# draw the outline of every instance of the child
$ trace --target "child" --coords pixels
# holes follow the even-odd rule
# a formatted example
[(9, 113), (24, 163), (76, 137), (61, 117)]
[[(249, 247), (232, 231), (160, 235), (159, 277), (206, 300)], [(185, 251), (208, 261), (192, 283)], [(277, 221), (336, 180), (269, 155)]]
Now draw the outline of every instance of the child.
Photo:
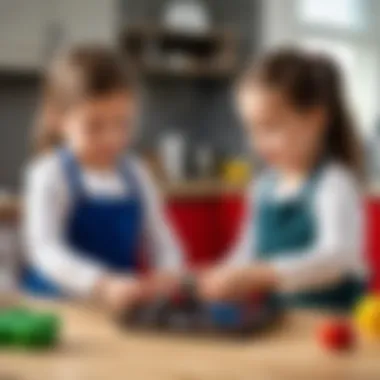
[(253, 291), (276, 291), (287, 304), (298, 305), (347, 308), (351, 307), (361, 289), (364, 264), (361, 256), (363, 235), (362, 216), (362, 206), (358, 188), (361, 174), (359, 144), (343, 96), (339, 69), (326, 57), (301, 51), (288, 49), (269, 54), (261, 63), (246, 74), (239, 89), (238, 105), (246, 125), (246, 132), (254, 149), (267, 168), (250, 193), (251, 205), (242, 236), (227, 261), (201, 278), (201, 290), (206, 298), (231, 298), (243, 296)]
[(179, 270), (181, 265), (181, 252), (164, 216), (161, 202), (152, 180), (144, 166), (136, 158), (124, 154), (131, 144), (137, 97), (131, 82), (117, 56), (110, 49), (94, 46), (81, 46), (70, 50), (57, 60), (48, 74), (41, 121), (46, 124), (38, 129), (39, 146), (48, 147), (50, 141), (61, 146), (42, 155), (33, 162), (27, 172), (25, 227), (30, 266), (25, 276), (25, 285), (31, 292), (53, 295), (70, 294), (82, 297), (97, 297), (112, 309), (122, 309), (142, 297), (145, 291), (143, 281), (136, 275), (142, 237), (149, 239), (155, 254), (156, 267), (166, 271)]

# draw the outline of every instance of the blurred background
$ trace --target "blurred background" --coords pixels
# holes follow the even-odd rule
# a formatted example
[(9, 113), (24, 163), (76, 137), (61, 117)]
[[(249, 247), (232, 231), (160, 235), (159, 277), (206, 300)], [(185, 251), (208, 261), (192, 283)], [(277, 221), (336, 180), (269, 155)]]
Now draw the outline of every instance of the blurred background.
[[(379, 50), (380, 28), (377, 21), (380, 16), (380, 3), (374, 0), (114, 0), (0, 0), (0, 124), (2, 128), (0, 137), (0, 183), (4, 190), (17, 191), (21, 179), (20, 170), (30, 151), (30, 135), (37, 104), (39, 84), (43, 68), (57, 49), (76, 42), (97, 41), (118, 46), (126, 57), (136, 64), (143, 76), (143, 102), (137, 146), (149, 158), (158, 155), (176, 155), (175, 148), (165, 153), (165, 147), (175, 145), (180, 152), (178, 167), (166, 168), (169, 176), (184, 180), (223, 175), (228, 176), (229, 163), (240, 161), (245, 151), (243, 137), (233, 110), (231, 95), (231, 83), (249, 58), (257, 56), (264, 50), (282, 43), (295, 43), (313, 49), (321, 49), (335, 55), (344, 68), (351, 98), (364, 137), (368, 142), (369, 168), (375, 181), (380, 174), (380, 159), (376, 159), (376, 143), (378, 124), (378, 91), (380, 64)], [(240, 170), (232, 170), (231, 176), (244, 176), (242, 165), (236, 165)]]
[[(31, 154), (31, 131), (39, 99), (40, 82), (44, 67), (56, 50), (77, 42), (102, 42), (118, 47), (125, 58), (134, 64), (141, 74), (143, 103), (140, 117), (136, 148), (150, 164), (160, 183), (168, 204), (168, 211), (193, 260), (208, 260), (219, 255), (233, 239), (243, 210), (243, 193), (250, 176), (257, 169), (247, 157), (245, 143), (233, 106), (232, 83), (247, 61), (274, 46), (290, 43), (331, 53), (341, 64), (344, 70), (349, 97), (360, 126), (360, 133), (365, 141), (369, 176), (368, 189), (373, 190), (380, 178), (380, 129), (378, 88), (380, 83), (380, 2), (375, 0), (67, 0), (0, 0), (0, 189), (2, 194), (19, 194), (23, 168)], [(380, 218), (380, 206), (371, 192), (369, 211), (371, 218)]]

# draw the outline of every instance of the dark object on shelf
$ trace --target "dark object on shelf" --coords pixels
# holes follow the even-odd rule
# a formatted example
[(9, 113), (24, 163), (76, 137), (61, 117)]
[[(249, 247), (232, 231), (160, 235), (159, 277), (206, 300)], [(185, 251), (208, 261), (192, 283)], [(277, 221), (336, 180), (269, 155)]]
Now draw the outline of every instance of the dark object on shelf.
[(182, 297), (179, 302), (177, 298), (162, 298), (150, 304), (145, 305), (141, 305), (123, 317), (119, 321), (123, 327), (145, 331), (189, 334), (202, 336), (217, 335), (215, 336), (249, 337), (275, 325), (283, 314), (280, 306), (269, 298), (265, 298), (260, 300), (247, 302), (233, 302), (203, 303), (192, 296)]
[(182, 31), (174, 31), (166, 28), (145, 26), (127, 27), (120, 37), (120, 44), (123, 53), (128, 62), (144, 75), (166, 77), (179, 77), (213, 79), (231, 77), (237, 72), (237, 65), (236, 40), (233, 33), (226, 31), (215, 31), (204, 33), (193, 33)]
[(36, 84), (40, 83), (42, 76), (42, 72), (36, 69), (21, 69), (11, 67), (7, 67), (1, 66), (0, 69), (0, 85), (14, 85), (23, 84), (27, 83)]

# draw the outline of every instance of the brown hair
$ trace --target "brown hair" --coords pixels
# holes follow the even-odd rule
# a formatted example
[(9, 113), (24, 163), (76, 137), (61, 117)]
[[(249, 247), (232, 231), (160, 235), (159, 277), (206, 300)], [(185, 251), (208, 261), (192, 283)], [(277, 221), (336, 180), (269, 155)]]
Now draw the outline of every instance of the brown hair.
[(251, 67), (244, 74), (240, 85), (246, 87), (256, 83), (278, 89), (283, 92), (284, 96), (299, 110), (306, 110), (316, 106), (321, 106), (325, 108), (328, 116), (328, 126), (326, 140), (326, 155), (335, 159), (343, 164), (354, 172), (358, 178), (362, 178), (364, 173), (363, 168), (363, 158), (360, 140), (351, 115), (348, 109), (344, 95), (343, 83), (339, 67), (334, 60), (326, 55), (293, 48), (287, 48), (267, 54), (258, 64)]
[(53, 148), (61, 143), (58, 124), (59, 115), (69, 107), (86, 98), (101, 97), (120, 90), (132, 91), (134, 86), (131, 74), (127, 72), (125, 65), (116, 52), (106, 47), (97, 45), (84, 45), (74, 47), (58, 55), (47, 72), (43, 84), (43, 91), (42, 102), (35, 130), (35, 147), (38, 152)]

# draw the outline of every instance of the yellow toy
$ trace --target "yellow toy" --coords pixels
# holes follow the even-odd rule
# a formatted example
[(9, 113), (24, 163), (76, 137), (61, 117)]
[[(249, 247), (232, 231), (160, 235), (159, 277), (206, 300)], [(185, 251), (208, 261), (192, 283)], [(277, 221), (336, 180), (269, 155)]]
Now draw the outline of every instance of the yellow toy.
[(241, 159), (233, 159), (228, 161), (224, 164), (222, 174), (224, 179), (228, 184), (235, 185), (242, 185), (246, 184), (250, 181), (252, 173), (252, 169), (248, 161)]
[(380, 341), (380, 295), (369, 295), (362, 300), (359, 304), (356, 310), (355, 317), (359, 330), (366, 335), (372, 338), (379, 339)]

